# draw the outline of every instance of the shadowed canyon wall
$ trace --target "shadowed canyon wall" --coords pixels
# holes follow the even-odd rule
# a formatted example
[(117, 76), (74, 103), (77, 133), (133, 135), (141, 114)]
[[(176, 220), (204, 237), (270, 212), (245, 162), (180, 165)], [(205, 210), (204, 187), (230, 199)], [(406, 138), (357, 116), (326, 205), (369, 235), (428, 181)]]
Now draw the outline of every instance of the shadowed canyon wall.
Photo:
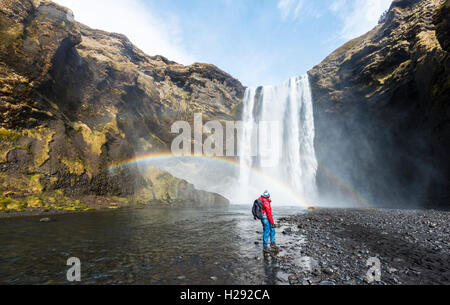
[(384, 20), (370, 32), (343, 45), (310, 71), (316, 119), (316, 147), (320, 166), (317, 179), (320, 191), (332, 197), (348, 192), (335, 186), (333, 177), (337, 176), (372, 204), (379, 206), (450, 206), (450, 109), (449, 12), (450, 2), (438, 0), (394, 0)]
[[(17, 193), (10, 196), (24, 196), (28, 193), (41, 193), (58, 191), (68, 196), (91, 195), (131, 197), (157, 183), (158, 179), (148, 182), (149, 178), (142, 175), (135, 166), (109, 171), (110, 167), (140, 154), (167, 151), (174, 135), (170, 134), (170, 126), (177, 120), (192, 121), (194, 112), (203, 112), (206, 120), (215, 119), (222, 120), (231, 119), (245, 91), (239, 81), (212, 65), (200, 64), (185, 66), (172, 62), (161, 56), (148, 56), (138, 49), (123, 35), (94, 30), (76, 22), (70, 10), (49, 1), (14, 0), (2, 0), (0, 4), (0, 145), (0, 188)], [(215, 200), (220, 204), (227, 203), (226, 199), (218, 195), (202, 192), (198, 197), (207, 203)], [(172, 199), (193, 199), (191, 195), (184, 197), (181, 190), (177, 193), (167, 192), (172, 194)], [(162, 200), (161, 196), (151, 196), (151, 200)]]

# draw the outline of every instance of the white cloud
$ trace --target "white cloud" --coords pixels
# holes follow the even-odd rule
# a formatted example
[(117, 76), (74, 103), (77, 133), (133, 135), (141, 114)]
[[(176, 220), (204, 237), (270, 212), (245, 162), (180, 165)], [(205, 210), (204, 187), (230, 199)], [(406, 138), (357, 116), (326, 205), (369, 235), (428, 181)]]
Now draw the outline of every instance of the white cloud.
[(146, 53), (150, 55), (161, 55), (171, 60), (184, 64), (191, 64), (195, 60), (185, 50), (181, 31), (176, 18), (172, 16), (157, 16), (150, 11), (141, 1), (137, 0), (56, 0), (56, 2), (71, 9), (74, 13), (76, 20), (93, 28), (124, 34), (138, 47)]
[(290, 16), (292, 15), (293, 19), (294, 19), (298, 18), (302, 9), (304, 5), (304, 0), (279, 0), (278, 3), (278, 8), (280, 11), (281, 16), (283, 20), (285, 20)]
[(295, 8), (294, 13), (294, 18), (297, 18), (299, 15), (304, 6), (304, 0), (299, 0)]
[(345, 6), (346, 2), (346, 0), (334, 0), (331, 4), (329, 8), (330, 10), (334, 12), (338, 12), (340, 10)]
[(348, 0), (335, 0), (330, 7), (330, 10), (340, 15), (343, 21), (343, 26), (340, 35), (343, 40), (349, 40), (359, 36), (367, 32), (377, 25), (379, 19), (382, 13), (390, 7), (392, 0), (354, 0), (349, 2)]

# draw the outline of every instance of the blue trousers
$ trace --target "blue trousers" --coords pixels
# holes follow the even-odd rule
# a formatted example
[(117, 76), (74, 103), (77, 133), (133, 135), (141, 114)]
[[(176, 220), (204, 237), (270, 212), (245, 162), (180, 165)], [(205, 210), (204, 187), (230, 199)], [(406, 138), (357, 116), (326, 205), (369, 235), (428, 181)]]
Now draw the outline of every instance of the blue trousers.
[(275, 237), (276, 231), (275, 233), (275, 228), (273, 228), (269, 220), (268, 219), (264, 219), (262, 220), (263, 230), (263, 246), (266, 247), (268, 246), (269, 237), (270, 235), (270, 240), (272, 244), (275, 243)]

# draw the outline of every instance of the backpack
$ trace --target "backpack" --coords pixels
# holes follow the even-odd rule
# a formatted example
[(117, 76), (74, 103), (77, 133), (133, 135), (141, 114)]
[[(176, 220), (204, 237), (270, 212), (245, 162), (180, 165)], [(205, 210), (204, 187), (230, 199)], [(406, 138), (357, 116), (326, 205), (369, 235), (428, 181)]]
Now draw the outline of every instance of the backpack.
[(252, 212), (252, 213), (255, 219), (259, 219), (261, 220), (263, 216), (263, 208), (262, 210), (263, 202), (261, 200), (257, 199), (257, 201), (256, 199), (253, 205)]

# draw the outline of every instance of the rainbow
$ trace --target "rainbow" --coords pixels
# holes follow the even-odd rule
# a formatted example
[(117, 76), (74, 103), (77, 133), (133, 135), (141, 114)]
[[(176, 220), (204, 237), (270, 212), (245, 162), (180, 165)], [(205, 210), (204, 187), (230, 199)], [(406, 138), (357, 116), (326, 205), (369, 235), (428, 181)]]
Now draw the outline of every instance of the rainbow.
[[(158, 161), (164, 161), (173, 159), (194, 160), (200, 160), (228, 165), (238, 168), (242, 166), (238, 161), (228, 158), (219, 157), (197, 156), (193, 155), (189, 156), (177, 156), (169, 152), (161, 152), (159, 153), (153, 153), (142, 155), (136, 157), (113, 165), (109, 167), (109, 171), (113, 171), (122, 167)], [(307, 209), (315, 205), (313, 204), (309, 204), (305, 198), (299, 196), (291, 187), (267, 174), (255, 168), (247, 167), (250, 171), (264, 178), (268, 181), (287, 193), (296, 200), (298, 204)], [(357, 202), (366, 207), (370, 207), (370, 204), (364, 198), (337, 176), (333, 174), (322, 166), (322, 170), (337, 184), (342, 188), (346, 190), (356, 198)]]

